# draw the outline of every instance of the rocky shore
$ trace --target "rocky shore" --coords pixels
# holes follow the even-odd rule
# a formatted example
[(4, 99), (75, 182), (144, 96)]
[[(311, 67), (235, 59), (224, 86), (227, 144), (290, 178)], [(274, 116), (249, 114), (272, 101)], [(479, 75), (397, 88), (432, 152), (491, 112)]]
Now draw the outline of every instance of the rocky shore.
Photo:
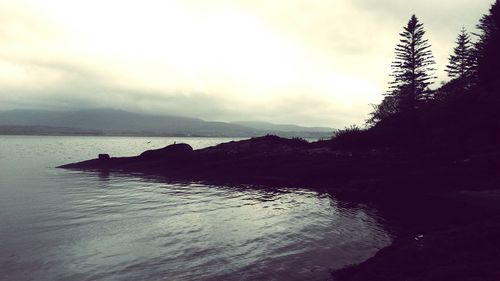
[(273, 135), (235, 142), (231, 142), (194, 151), (188, 144), (174, 144), (161, 149), (147, 151), (135, 157), (110, 157), (103, 155), (96, 159), (60, 166), (69, 169), (124, 172), (158, 176), (177, 181), (198, 181), (228, 185), (247, 184), (274, 187), (305, 187), (319, 189), (329, 192), (342, 199), (372, 204), (381, 211), (395, 235), (395, 242), (364, 263), (332, 273), (336, 280), (500, 280), (500, 270), (496, 264), (500, 264), (500, 192), (500, 149), (496, 147), (486, 147), (464, 150), (412, 150), (400, 148), (345, 149), (329, 141), (310, 143), (300, 139), (284, 139)]

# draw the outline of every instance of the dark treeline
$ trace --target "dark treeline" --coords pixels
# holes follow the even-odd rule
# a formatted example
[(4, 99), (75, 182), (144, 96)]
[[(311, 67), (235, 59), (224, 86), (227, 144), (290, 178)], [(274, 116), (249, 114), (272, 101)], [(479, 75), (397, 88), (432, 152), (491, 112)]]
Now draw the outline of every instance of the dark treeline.
[(430, 147), (462, 148), (499, 143), (500, 136), (500, 3), (496, 0), (487, 13), (481, 17), (477, 26), (477, 31), (471, 34), (463, 27), (457, 37), (456, 46), (451, 52), (446, 70), (451, 80), (433, 91), (430, 87), (434, 79), (435, 64), (432, 53), (431, 46), (425, 36), (424, 26), (414, 14), (400, 34), (401, 38), (395, 49), (395, 59), (391, 66), (393, 79), (382, 102), (375, 106), (367, 123), (369, 128), (365, 130), (354, 127), (339, 131), (334, 139), (334, 143), (360, 147), (413, 145), (413, 147)]

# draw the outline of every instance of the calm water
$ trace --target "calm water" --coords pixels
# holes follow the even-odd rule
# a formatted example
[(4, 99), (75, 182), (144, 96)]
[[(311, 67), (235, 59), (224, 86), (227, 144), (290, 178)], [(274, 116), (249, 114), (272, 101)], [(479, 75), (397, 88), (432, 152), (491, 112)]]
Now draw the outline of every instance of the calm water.
[(274, 191), (195, 184), (171, 184), (157, 180), (129, 175), (87, 173), (55, 169), (57, 165), (92, 158), (103, 152), (116, 156), (136, 155), (146, 149), (161, 147), (174, 142), (187, 142), (197, 149), (229, 140), (217, 138), (164, 138), (0, 136), (0, 280), (329, 280), (329, 270), (360, 262), (370, 257), (380, 248), (389, 244), (390, 240), (373, 211), (360, 206), (347, 208), (329, 195), (307, 190), (278, 189)]

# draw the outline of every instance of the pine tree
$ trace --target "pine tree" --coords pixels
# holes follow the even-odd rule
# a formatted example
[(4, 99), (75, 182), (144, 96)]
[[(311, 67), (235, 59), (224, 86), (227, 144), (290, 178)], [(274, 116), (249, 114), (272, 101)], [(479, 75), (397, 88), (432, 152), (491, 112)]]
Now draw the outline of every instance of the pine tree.
[(461, 78), (469, 76), (474, 66), (473, 58), (472, 53), (472, 47), (469, 33), (467, 32), (465, 28), (463, 28), (457, 38), (456, 45), (454, 49), (453, 53), (449, 58), (449, 64), (445, 67), (447, 67), (446, 71), (449, 77), (454, 78)]
[(405, 111), (417, 108), (420, 101), (429, 98), (431, 93), (429, 86), (434, 78), (433, 74), (435, 62), (427, 39), (424, 39), (425, 32), (423, 26), (419, 21), (415, 15), (413, 15), (402, 33), (400, 33), (401, 38), (400, 42), (395, 49), (396, 57), (391, 66), (393, 73), (394, 80), (391, 84), (390, 89), (386, 95), (394, 97), (397, 102), (398, 111)]

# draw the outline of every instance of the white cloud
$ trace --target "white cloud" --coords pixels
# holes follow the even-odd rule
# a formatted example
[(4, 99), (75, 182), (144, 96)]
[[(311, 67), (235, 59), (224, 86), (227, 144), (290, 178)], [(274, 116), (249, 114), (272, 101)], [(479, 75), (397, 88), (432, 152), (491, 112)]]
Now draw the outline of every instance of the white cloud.
[(481, 14), (487, 11), (488, 1), (479, 3), (466, 0), (450, 1), (344, 0), (340, 1), (320, 0), (231, 1), (227, 0), (142, 1), (92, 0), (80, 1), (44, 0), (0, 1), (0, 108), (29, 107), (49, 107), (70, 108), (100, 106), (110, 106), (136, 111), (164, 112), (214, 120), (240, 120), (257, 119), (277, 122), (337, 126), (363, 122), (371, 108), (368, 104), (378, 102), (387, 85), (394, 47), (398, 40), (398, 34), (412, 13), (416, 13), (424, 23), (438, 63), (440, 79), (445, 79), (443, 69), (457, 32), (463, 24), (471, 29)]

